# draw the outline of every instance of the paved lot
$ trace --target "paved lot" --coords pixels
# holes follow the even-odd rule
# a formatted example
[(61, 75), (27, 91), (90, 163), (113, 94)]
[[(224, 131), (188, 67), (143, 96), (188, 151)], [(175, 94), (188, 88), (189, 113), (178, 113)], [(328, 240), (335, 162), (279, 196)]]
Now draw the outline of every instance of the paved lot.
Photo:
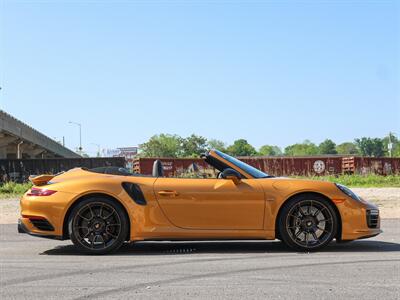
[(1, 299), (75, 299), (94, 298), (113, 299), (131, 297), (137, 299), (162, 298), (257, 299), (261, 298), (304, 299), (341, 299), (345, 298), (372, 299), (400, 299), (400, 219), (383, 220), (384, 234), (372, 239), (357, 241), (345, 244), (332, 243), (326, 250), (316, 253), (294, 253), (289, 251), (279, 242), (264, 241), (230, 242), (144, 242), (126, 246), (116, 254), (109, 256), (87, 256), (78, 254), (68, 240), (63, 242), (36, 238), (16, 233), (16, 225), (0, 225)]

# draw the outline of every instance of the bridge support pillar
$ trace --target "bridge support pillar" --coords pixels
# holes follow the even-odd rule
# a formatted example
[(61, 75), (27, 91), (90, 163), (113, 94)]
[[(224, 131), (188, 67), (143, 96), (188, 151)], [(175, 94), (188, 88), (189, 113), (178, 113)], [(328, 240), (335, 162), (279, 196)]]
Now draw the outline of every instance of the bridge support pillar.
[(6, 159), (7, 157), (7, 146), (4, 146), (0, 147), (0, 159)]
[[(37, 148), (33, 149), (29, 149), (25, 151), (25, 154), (27, 154), (31, 157), (29, 158), (36, 158), (40, 155), (45, 152), (45, 149), (41, 148)], [(40, 158), (42, 158), (41, 156)]]

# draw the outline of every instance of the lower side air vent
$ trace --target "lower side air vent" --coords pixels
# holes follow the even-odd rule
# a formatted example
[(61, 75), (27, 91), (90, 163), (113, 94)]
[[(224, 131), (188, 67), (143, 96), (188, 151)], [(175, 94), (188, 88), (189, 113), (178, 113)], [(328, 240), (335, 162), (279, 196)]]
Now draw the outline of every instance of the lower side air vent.
[(45, 219), (33, 218), (29, 218), (30, 221), (37, 229), (45, 231), (54, 231), (54, 227)]

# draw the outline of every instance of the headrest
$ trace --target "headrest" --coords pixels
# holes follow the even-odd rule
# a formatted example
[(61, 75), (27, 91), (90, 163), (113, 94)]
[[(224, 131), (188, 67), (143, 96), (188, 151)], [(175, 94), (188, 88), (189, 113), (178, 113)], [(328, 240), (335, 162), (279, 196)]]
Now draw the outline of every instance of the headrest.
[(155, 160), (153, 164), (152, 175), (154, 177), (163, 177), (163, 166), (161, 161), (159, 160)]

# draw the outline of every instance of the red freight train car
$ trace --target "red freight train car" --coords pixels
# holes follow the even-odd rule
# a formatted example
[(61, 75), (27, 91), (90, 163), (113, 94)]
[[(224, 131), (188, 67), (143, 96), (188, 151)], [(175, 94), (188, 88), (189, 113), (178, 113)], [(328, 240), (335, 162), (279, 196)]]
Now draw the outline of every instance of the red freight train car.
[(343, 157), (342, 162), (342, 172), (350, 174), (370, 174), (370, 173), (382, 175), (400, 174), (400, 158), (391, 158), (385, 157), (381, 158), (367, 157), (356, 157)]
[(338, 174), (341, 173), (341, 166), (342, 164), (341, 157), (335, 156), (316, 156), (314, 157), (241, 157), (240, 159), (247, 163), (268, 173), (269, 174), (277, 176), (301, 176), (324, 175)]
[[(279, 176), (307, 176), (332, 175), (345, 173), (352, 174), (364, 174), (371, 173), (383, 175), (396, 174), (400, 174), (400, 158), (377, 158), (355, 157), (329, 156), (315, 156), (311, 157), (238, 157), (243, 161), (272, 175)], [(164, 168), (165, 176), (170, 177), (178, 177), (197, 172), (202, 174), (213, 175), (216, 171), (211, 169), (201, 158), (158, 158), (162, 161)], [(153, 163), (157, 158), (139, 158), (134, 161), (134, 171), (138, 173), (147, 174), (151, 174)]]

